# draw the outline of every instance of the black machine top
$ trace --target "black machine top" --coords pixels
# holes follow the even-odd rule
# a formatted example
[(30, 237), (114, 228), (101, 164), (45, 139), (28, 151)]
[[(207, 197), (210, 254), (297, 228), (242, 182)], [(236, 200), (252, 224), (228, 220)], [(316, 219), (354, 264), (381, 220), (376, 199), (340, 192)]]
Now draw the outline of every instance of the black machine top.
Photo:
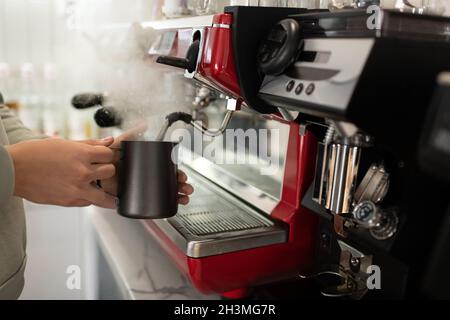
[(417, 39), (429, 39), (450, 41), (450, 18), (437, 16), (421, 15), (391, 10), (372, 9), (372, 10), (360, 9), (344, 10), (332, 12), (317, 12), (292, 15), (289, 17), (296, 20), (300, 23), (302, 31), (302, 37), (306, 38), (315, 37), (397, 37)]
[[(284, 68), (281, 72), (266, 73), (257, 96), (271, 106), (298, 111), (302, 114), (351, 122), (386, 145), (393, 145), (401, 154), (414, 152), (435, 87), (438, 74), (444, 71), (450, 71), (450, 18), (415, 14), (389, 10), (382, 10), (368, 13), (364, 10), (346, 10), (331, 12), (309, 12), (289, 15), (289, 20), (297, 22), (300, 26), (299, 42), (292, 44), (296, 49), (293, 60), (283, 59), (279, 49), (270, 55), (273, 61)], [(277, 44), (268, 36), (265, 42)], [(284, 27), (279, 23), (274, 28)], [(264, 54), (264, 45), (259, 53)], [(286, 34), (291, 29), (284, 28)]]

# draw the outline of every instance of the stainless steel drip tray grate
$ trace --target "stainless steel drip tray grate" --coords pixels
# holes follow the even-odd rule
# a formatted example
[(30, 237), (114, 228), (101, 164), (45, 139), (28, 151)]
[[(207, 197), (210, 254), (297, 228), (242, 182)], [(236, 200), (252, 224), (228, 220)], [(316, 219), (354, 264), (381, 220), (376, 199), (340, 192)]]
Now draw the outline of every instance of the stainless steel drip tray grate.
[(221, 254), (286, 242), (288, 237), (288, 233), (285, 227), (275, 223), (264, 215), (254, 210), (243, 202), (209, 181), (198, 176), (193, 172), (189, 172), (190, 182), (194, 185), (195, 191), (191, 198), (190, 203), (186, 206), (180, 206), (178, 214), (172, 218), (154, 221), (163, 232), (176, 243), (179, 248), (184, 251), (187, 256), (195, 258)]
[(174, 218), (181, 225), (192, 234), (198, 236), (210, 235), (219, 233), (235, 231), (239, 231), (273, 226), (273, 224), (256, 218), (239, 210), (212, 210), (210, 211), (204, 211), (181, 214)]

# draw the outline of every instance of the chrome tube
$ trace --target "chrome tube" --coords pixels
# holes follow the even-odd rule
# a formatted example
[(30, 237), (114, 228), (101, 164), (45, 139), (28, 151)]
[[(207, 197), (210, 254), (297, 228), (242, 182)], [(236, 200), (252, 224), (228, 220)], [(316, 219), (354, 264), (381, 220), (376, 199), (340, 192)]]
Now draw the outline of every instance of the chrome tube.
[(160, 130), (155, 139), (157, 141), (162, 141), (164, 138), (170, 126), (170, 122), (167, 120), (166, 119), (163, 125)]
[(328, 183), (325, 203), (325, 207), (335, 214), (342, 214), (349, 213), (351, 209), (353, 194), (355, 187), (356, 180), (359, 164), (361, 150), (359, 147), (339, 144), (334, 144), (330, 146), (328, 180), (327, 178)]
[(219, 136), (223, 133), (228, 126), (229, 123), (232, 117), (232, 115), (234, 111), (230, 110), (229, 109), (226, 113), (224, 118), (219, 128), (217, 129), (213, 129), (204, 127), (201, 123), (195, 121), (191, 121), (191, 125), (195, 128), (199, 130), (204, 134), (208, 136), (214, 137)]

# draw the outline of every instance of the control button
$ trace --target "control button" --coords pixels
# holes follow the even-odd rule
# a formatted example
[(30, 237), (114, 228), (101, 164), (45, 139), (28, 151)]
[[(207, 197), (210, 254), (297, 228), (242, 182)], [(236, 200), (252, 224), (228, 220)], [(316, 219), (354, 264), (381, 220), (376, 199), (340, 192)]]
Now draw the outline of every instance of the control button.
[(315, 86), (312, 82), (311, 85), (310, 83), (306, 89), (306, 93), (307, 95), (311, 95), (314, 91), (315, 90)]
[(303, 91), (304, 87), (303, 83), (299, 83), (296, 88), (295, 90), (295, 94), (299, 95)]
[(289, 92), (292, 91), (293, 87), (294, 87), (295, 83), (292, 79), (291, 82), (290, 80), (286, 86), (286, 90)]

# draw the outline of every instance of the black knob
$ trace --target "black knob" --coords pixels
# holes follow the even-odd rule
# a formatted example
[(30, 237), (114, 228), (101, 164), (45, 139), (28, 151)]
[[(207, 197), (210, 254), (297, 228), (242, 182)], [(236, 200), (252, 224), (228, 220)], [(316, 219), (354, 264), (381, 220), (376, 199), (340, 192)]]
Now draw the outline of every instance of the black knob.
[(194, 40), (187, 51), (186, 58), (181, 58), (169, 56), (159, 56), (156, 61), (158, 63), (164, 64), (184, 69), (187, 69), (188, 72), (192, 72), (195, 71), (200, 47), (200, 40)]
[(97, 110), (94, 116), (94, 119), (98, 126), (103, 127), (109, 127), (118, 126), (121, 124), (122, 120), (121, 118), (115, 109), (108, 107), (104, 107), (98, 110)]
[(300, 34), (301, 28), (298, 22), (293, 19), (284, 19), (276, 24), (269, 33), (265, 40), (261, 43), (258, 53), (257, 59), (260, 70), (265, 74), (270, 75), (278, 75), (284, 72), (290, 65), (296, 61), (303, 47), (303, 41)]
[(76, 95), (73, 97), (71, 102), (73, 106), (77, 109), (84, 109), (100, 105), (102, 105), (104, 100), (104, 96), (101, 94), (83, 93), (85, 94), (80, 94)]

